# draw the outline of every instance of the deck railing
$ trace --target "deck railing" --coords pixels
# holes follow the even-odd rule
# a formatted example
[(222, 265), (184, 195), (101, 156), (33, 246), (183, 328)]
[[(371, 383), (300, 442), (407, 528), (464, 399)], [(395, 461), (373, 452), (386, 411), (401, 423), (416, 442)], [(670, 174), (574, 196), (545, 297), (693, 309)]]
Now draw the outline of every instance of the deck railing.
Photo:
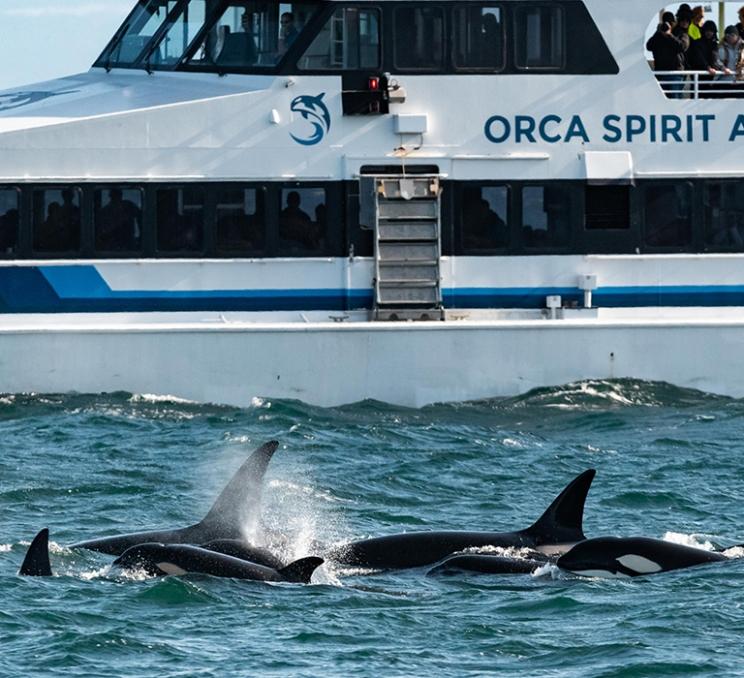
[(668, 98), (689, 99), (712, 98), (744, 98), (744, 80), (738, 80), (736, 74), (729, 74), (719, 71), (713, 76), (707, 71), (655, 71), (654, 73), (662, 89)]

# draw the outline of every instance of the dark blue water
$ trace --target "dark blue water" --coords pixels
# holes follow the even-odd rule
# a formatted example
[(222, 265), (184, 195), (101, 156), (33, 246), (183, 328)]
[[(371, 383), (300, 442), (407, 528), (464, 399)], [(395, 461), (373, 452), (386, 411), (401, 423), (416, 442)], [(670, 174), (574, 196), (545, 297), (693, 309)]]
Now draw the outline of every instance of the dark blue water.
[[(632, 677), (701, 675), (744, 676), (744, 559), (633, 580), (580, 579), (548, 569), (542, 575), (427, 577), (421, 571), (375, 574), (320, 568), (310, 586), (248, 582), (204, 577), (149, 579), (109, 571), (110, 558), (62, 548), (75, 540), (135, 530), (191, 524), (203, 516), (228, 478), (255, 446), (275, 437), (283, 443), (268, 472), (264, 501), (264, 521), (292, 537), (287, 557), (305, 555), (313, 540), (330, 542), (407, 530), (452, 529), (510, 530), (528, 526), (572, 477), (590, 466), (599, 471), (586, 506), (586, 534), (646, 535), (697, 544), (725, 545), (744, 542), (743, 472), (744, 402), (654, 384), (601, 382), (537, 391), (522, 398), (410, 410), (369, 403), (329, 410), (288, 402), (264, 402), (245, 410), (133, 396), (10, 396), (0, 400), (0, 674), (10, 676), (366, 676), (455, 675)], [(16, 573), (31, 537), (46, 525), (51, 529), (53, 578), (20, 578)]]

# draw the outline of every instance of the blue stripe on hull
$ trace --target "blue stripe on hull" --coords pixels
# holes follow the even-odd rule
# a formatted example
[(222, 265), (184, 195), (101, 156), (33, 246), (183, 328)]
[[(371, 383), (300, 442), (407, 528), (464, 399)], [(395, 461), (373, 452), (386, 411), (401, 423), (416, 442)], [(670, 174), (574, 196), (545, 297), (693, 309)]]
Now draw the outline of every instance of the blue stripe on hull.
[[(72, 266), (0, 267), (0, 313), (65, 313), (229, 311), (337, 311), (372, 308), (373, 296), (371, 289), (342, 290), (337, 289), (175, 291), (112, 291), (95, 266), (71, 265)], [(678, 307), (704, 306), (711, 307), (744, 306), (744, 285), (724, 286), (609, 287), (596, 290), (593, 295), (594, 305), (601, 307), (616, 308), (661, 306)], [(544, 309), (546, 296), (560, 295), (565, 303), (581, 303), (584, 294), (575, 288), (474, 288), (444, 289), (443, 294), (445, 308), (471, 308)]]

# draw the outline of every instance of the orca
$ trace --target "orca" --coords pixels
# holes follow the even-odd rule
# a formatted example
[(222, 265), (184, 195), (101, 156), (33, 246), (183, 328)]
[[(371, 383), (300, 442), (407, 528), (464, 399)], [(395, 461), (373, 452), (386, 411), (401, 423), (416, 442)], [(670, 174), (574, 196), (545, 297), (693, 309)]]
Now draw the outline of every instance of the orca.
[(254, 546), (243, 540), (231, 539), (222, 539), (200, 544), (201, 548), (220, 553), (275, 569), (280, 569), (287, 564), (267, 549), (262, 547)]
[(178, 529), (149, 531), (89, 540), (73, 544), (69, 548), (83, 548), (111, 555), (119, 556), (130, 547), (144, 543), (200, 544), (219, 539), (242, 539), (242, 527), (246, 520), (257, 515), (259, 511), (263, 479), (269, 463), (279, 443), (271, 440), (257, 449), (243, 464), (234, 475), (217, 499), (211, 509), (202, 521), (194, 525)]
[(716, 562), (731, 560), (721, 552), (705, 550), (657, 539), (638, 537), (627, 538), (619, 537), (601, 537), (587, 540), (578, 544), (559, 558), (556, 563), (559, 568), (574, 574), (592, 577), (617, 578), (642, 576)]
[(324, 562), (322, 558), (310, 557), (300, 559), (284, 567), (276, 569), (192, 545), (176, 544), (144, 543), (128, 549), (114, 561), (113, 565), (126, 569), (142, 569), (154, 576), (197, 574), (262, 581), (280, 582), (309, 583), (313, 572)]
[(472, 572), (486, 574), (531, 574), (547, 563), (552, 561), (548, 558), (536, 552), (535, 557), (520, 558), (505, 556), (482, 554), (465, 554), (450, 556), (427, 572), (427, 576), (438, 575), (452, 575), (464, 572)]
[(375, 569), (404, 569), (432, 565), (450, 555), (470, 548), (491, 546), (500, 547), (529, 548), (547, 555), (558, 555), (568, 551), (570, 547), (586, 538), (583, 533), (583, 513), (586, 497), (596, 472), (590, 469), (577, 476), (558, 496), (540, 518), (530, 527), (520, 531), (498, 533), (494, 532), (444, 531), (419, 532), (396, 534), (353, 542), (332, 548), (324, 554), (326, 558), (342, 565), (349, 565)]
[(48, 547), (49, 531), (46, 527), (36, 535), (28, 549), (25, 558), (19, 571), (19, 575), (26, 576), (52, 576)]

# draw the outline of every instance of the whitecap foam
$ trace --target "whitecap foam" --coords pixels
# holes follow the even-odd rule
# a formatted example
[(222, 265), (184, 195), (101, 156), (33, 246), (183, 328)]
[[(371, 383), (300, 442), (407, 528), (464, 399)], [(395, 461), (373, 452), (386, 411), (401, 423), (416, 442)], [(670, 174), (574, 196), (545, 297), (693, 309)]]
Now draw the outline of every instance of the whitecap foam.
[(536, 577), (548, 577), (552, 579), (557, 579), (562, 577), (563, 573), (557, 566), (555, 563), (550, 562), (546, 562), (531, 573), (531, 576)]
[(15, 396), (13, 395), (10, 395), (6, 396), (0, 397), (0, 405), (10, 405), (14, 404), (15, 400)]
[(13, 548), (11, 544), (0, 544), (0, 553), (4, 552), (8, 552), (12, 551), (12, 547)]
[(663, 537), (663, 540), (673, 543), (709, 551), (715, 551), (716, 549), (714, 544), (700, 535), (671, 532), (666, 532)]
[(736, 546), (731, 548), (727, 549), (722, 552), (726, 557), (734, 559), (740, 558), (744, 558), (744, 547), (740, 546)]
[(192, 405), (199, 404), (195, 401), (186, 399), (172, 395), (144, 394), (135, 394), (130, 397), (129, 401), (133, 403), (141, 403), (139, 402), (159, 404), (160, 403), (183, 404), (188, 404)]

